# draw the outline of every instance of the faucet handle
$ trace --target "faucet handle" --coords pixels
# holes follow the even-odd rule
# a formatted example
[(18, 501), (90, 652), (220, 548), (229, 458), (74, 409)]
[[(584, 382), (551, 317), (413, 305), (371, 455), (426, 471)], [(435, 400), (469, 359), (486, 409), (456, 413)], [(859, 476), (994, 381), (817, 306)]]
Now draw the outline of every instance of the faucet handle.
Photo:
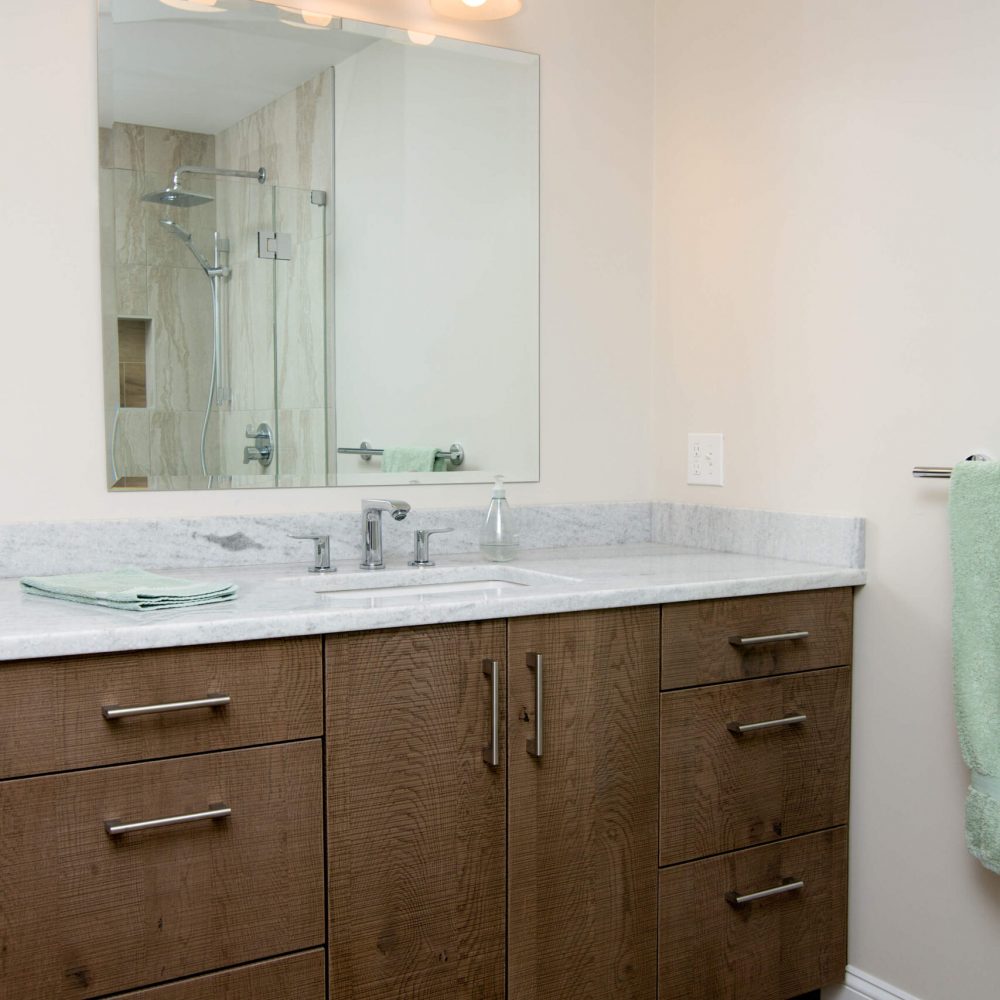
[(336, 571), (336, 567), (331, 566), (330, 555), (330, 535), (289, 535), (288, 537), (299, 540), (309, 540), (314, 542), (315, 550), (314, 566), (308, 570), (313, 573), (327, 573)]
[(430, 560), (429, 547), (429, 539), (431, 535), (438, 533), (446, 533), (453, 532), (453, 527), (443, 528), (420, 529), (414, 530), (414, 549), (413, 558), (408, 565), (415, 567), (426, 567), (436, 565)]

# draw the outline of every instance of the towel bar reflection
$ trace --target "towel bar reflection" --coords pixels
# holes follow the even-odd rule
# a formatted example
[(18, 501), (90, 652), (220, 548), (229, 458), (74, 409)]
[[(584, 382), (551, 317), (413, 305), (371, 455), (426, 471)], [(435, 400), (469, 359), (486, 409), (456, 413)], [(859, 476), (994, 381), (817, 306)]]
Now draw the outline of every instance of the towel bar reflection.
[[(950, 479), (952, 474), (952, 467), (940, 467), (918, 466), (913, 468), (912, 473), (913, 477), (918, 478), (941, 479)], [(976, 453), (967, 457), (965, 461), (970, 461), (981, 462), (990, 461), (989, 457), (983, 454)]]
[[(384, 454), (384, 449), (373, 448), (367, 441), (362, 441), (359, 448), (337, 447), (338, 454), (359, 455), (363, 461), (370, 462), (373, 456), (380, 456)], [(464, 462), (465, 454), (463, 447), (459, 444), (454, 444), (446, 451), (442, 450), (436, 451), (436, 459), (448, 461), (455, 467), (461, 466)]]

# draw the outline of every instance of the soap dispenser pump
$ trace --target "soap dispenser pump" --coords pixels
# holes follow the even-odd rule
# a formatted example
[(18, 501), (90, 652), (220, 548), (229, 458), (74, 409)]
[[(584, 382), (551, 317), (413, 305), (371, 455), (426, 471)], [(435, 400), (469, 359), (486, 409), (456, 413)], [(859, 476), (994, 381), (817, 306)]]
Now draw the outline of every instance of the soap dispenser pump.
[(507, 499), (502, 476), (496, 475), (488, 512), (480, 533), (480, 551), (487, 560), (499, 562), (509, 561), (515, 557), (518, 546), (518, 537), (515, 531), (513, 519)]

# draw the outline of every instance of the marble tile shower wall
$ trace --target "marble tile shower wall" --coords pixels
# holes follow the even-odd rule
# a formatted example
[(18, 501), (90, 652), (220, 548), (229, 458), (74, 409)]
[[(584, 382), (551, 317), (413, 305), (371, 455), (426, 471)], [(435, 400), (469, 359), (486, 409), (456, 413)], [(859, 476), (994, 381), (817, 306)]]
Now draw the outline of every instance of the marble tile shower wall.
[[(269, 185), (219, 185), (219, 224), (233, 242), (228, 358), (234, 403), (223, 424), (223, 468), (240, 486), (271, 485), (275, 480), (274, 468), (262, 470), (242, 465), (245, 426), (265, 421), (275, 427), (277, 483), (284, 486), (326, 486), (329, 423), (326, 386), (327, 346), (332, 336), (324, 289), (332, 287), (332, 218), (324, 205), (313, 203), (312, 191), (333, 191), (333, 69), (328, 69), (218, 134), (216, 141), (218, 163), (245, 170), (267, 167)], [(266, 228), (291, 235), (292, 251), (290, 261), (260, 261), (257, 256), (257, 230)]]
[[(166, 186), (174, 169), (181, 164), (215, 165), (215, 136), (155, 128), (133, 123), (115, 123), (111, 130), (101, 129), (103, 323), (105, 374), (112, 418), (116, 381), (110, 377), (118, 364), (118, 316), (147, 320), (149, 332), (146, 361), (147, 407), (125, 407), (120, 411), (114, 451), (118, 476), (194, 476), (200, 473), (200, 434), (210, 379), (212, 352), (212, 303), (203, 273), (186, 247), (158, 224), (167, 217), (192, 232), (197, 246), (210, 248), (216, 223), (214, 202), (186, 209), (142, 202), (142, 194)], [(214, 196), (215, 184), (210, 178), (188, 177), (185, 185)], [(209, 439), (208, 460), (218, 462), (218, 430)]]

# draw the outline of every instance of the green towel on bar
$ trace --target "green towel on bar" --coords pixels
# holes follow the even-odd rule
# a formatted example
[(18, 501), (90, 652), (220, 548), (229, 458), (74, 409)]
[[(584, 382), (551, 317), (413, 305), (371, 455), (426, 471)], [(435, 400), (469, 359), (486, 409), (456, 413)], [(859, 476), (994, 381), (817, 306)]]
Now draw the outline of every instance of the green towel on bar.
[(445, 471), (446, 459), (437, 457), (437, 447), (386, 447), (383, 452), (381, 467), (383, 472), (422, 472)]
[(966, 807), (966, 837), (969, 851), (987, 868), (1000, 874), (1000, 462), (963, 462), (953, 470), (949, 506), (954, 597), (953, 629), (954, 691), (958, 732), (964, 758), (972, 773)]
[(20, 583), (26, 593), (97, 606), (136, 611), (185, 608), (233, 600), (236, 596), (237, 587), (230, 583), (199, 581), (161, 576), (137, 568), (125, 568), (103, 572), (22, 578)]

